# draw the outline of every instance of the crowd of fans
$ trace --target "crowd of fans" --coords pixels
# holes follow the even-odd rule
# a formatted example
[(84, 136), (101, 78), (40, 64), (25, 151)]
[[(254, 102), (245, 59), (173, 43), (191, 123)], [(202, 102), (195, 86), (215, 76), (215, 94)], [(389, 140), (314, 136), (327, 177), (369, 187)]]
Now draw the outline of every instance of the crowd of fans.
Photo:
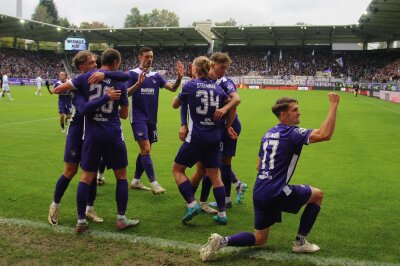
[[(221, 51), (229, 53), (233, 62), (228, 71), (230, 76), (241, 76), (245, 75), (260, 76), (288, 76), (293, 75), (314, 76), (318, 73), (328, 73), (332, 76), (346, 78), (351, 77), (352, 80), (359, 80), (377, 82), (388, 82), (400, 79), (400, 50), (345, 51), (332, 51), (330, 46), (314, 46), (298, 47), (294, 46), (276, 47), (226, 47)], [(61, 60), (64, 55), (57, 55), (50, 52), (38, 52), (9, 49), (0, 49), (0, 58), (1, 72), (11, 77), (23, 78), (27, 77), (34, 78), (38, 76), (57, 78), (59, 71), (64, 70)], [(207, 54), (208, 47), (156, 47), (154, 51), (154, 60), (153, 69), (161, 72), (167, 78), (176, 78), (176, 64), (178, 60), (186, 63), (192, 61), (197, 56)], [(121, 69), (125, 71), (138, 67), (138, 48), (116, 48), (122, 53), (122, 60)], [(75, 53), (68, 52), (65, 56), (70, 63)], [(76, 69), (70, 68), (75, 73), (79, 73)], [(94, 52), (99, 55), (102, 51)]]
[(64, 70), (64, 66), (62, 63), (62, 55), (58, 55), (52, 52), (42, 51), (30, 51), (14, 49), (10, 49), (0, 48), (0, 71), (1, 75), (6, 75), (11, 78), (35, 78), (39, 76), (43, 78), (53, 78), (58, 77), (58, 73)]

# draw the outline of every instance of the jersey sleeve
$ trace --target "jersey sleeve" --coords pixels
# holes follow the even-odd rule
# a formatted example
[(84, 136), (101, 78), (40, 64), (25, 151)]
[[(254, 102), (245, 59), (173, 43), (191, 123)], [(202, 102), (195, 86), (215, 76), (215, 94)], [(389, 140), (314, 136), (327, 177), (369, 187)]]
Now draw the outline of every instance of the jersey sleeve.
[(309, 137), (313, 129), (308, 129), (304, 128), (294, 127), (292, 131), (291, 129), (290, 137), (291, 141), (298, 145), (308, 145), (309, 139)]
[(167, 82), (164, 77), (159, 74), (158, 75), (157, 73), (160, 84), (160, 88), (163, 88), (164, 86)]
[(73, 86), (74, 90), (80, 90), (77, 88), (80, 88), (83, 83), (82, 82), (84, 75), (80, 75), (72, 79), (67, 81), (68, 82)]
[(127, 82), (127, 86), (128, 88), (134, 85), (138, 80), (138, 74), (136, 72), (132, 71), (128, 71), (128, 77), (129, 77)]
[(228, 79), (225, 84), (226, 88), (226, 92), (228, 96), (229, 94), (229, 96), (233, 93), (237, 93), (237, 90), (235, 85), (232, 80)]
[(125, 83), (119, 82), (117, 86), (117, 89), (121, 90), (121, 95), (119, 101), (121, 106), (128, 106), (129, 104), (127, 92), (127, 87)]
[(217, 86), (216, 90), (219, 96), (221, 97), (220, 102), (221, 106), (223, 106), (225, 101), (230, 97), (225, 93), (221, 87)]
[(186, 125), (187, 125), (187, 117), (188, 111), (187, 113), (188, 109), (187, 104), (182, 104), (180, 108), (181, 125), (181, 126)]
[(108, 78), (117, 81), (122, 81), (124, 82), (129, 80), (130, 76), (122, 71), (105, 71), (104, 74), (105, 74), (105, 78)]
[(183, 87), (181, 92), (178, 94), (178, 98), (182, 103), (187, 101), (187, 98), (189, 94), (190, 90), (190, 83), (186, 83)]

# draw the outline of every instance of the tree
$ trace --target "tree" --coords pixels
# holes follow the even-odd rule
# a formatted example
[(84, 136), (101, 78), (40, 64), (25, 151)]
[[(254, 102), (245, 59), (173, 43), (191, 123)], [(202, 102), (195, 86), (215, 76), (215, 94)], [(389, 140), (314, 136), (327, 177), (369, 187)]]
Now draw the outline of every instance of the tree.
[(57, 24), (60, 26), (68, 28), (69, 27), (71, 27), (71, 23), (69, 22), (67, 18), (63, 17), (60, 17)]
[(215, 25), (218, 26), (236, 26), (237, 24), (237, 23), (234, 18), (230, 18), (228, 21), (222, 22), (216, 22)]
[(179, 17), (173, 12), (169, 11), (165, 9), (160, 10), (156, 9), (153, 9), (151, 13), (149, 14), (150, 22), (150, 26), (155, 27), (179, 27)]
[(59, 19), (57, 8), (53, 0), (40, 0), (39, 5), (43, 6), (47, 8), (47, 11), (50, 16), (53, 20), (52, 21), (53, 23), (57, 23)]
[(41, 5), (38, 5), (35, 9), (34, 13), (32, 15), (32, 20), (48, 23), (52, 23), (53, 21), (53, 19), (49, 14), (46, 7)]
[(109, 26), (103, 22), (94, 21), (90, 23), (88, 22), (81, 22), (80, 26), (78, 27), (82, 29), (87, 29), (104, 28), (109, 28)]
[(154, 9), (149, 13), (141, 15), (139, 10), (136, 6), (130, 10), (130, 14), (125, 17), (124, 27), (179, 27), (179, 17), (173, 12), (169, 11), (165, 9), (160, 10), (158, 9)]
[(135, 7), (130, 10), (130, 14), (127, 15), (125, 19), (124, 26), (125, 27), (135, 27), (146, 26), (141, 22), (143, 22), (142, 15), (141, 17), (140, 10), (136, 7)]

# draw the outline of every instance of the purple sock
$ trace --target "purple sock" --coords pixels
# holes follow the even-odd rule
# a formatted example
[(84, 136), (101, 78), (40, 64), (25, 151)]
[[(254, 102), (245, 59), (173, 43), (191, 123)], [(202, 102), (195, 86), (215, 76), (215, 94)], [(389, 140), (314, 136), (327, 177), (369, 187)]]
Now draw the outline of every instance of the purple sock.
[(303, 236), (307, 236), (309, 232), (310, 232), (315, 221), (318, 215), (320, 210), (320, 206), (314, 203), (308, 203), (302, 214), (298, 231), (298, 234)]
[(127, 207), (128, 199), (128, 183), (126, 179), (118, 179), (116, 185), (116, 198), (118, 213), (120, 215), (124, 215), (126, 211)]
[(105, 164), (103, 158), (101, 158), (99, 165), (98, 170), (100, 173), (104, 173), (105, 171)]
[(84, 219), (85, 217), (85, 213), (89, 195), (89, 185), (83, 182), (79, 182), (77, 189), (77, 203), (78, 219)]
[(89, 194), (88, 201), (87, 205), (89, 206), (93, 206), (94, 202), (96, 198), (97, 190), (97, 183), (96, 179), (94, 179), (89, 187)]
[(63, 195), (67, 188), (70, 182), (70, 179), (68, 179), (63, 175), (61, 175), (58, 180), (56, 184), (53, 201), (56, 203), (60, 203), (61, 199), (62, 199)]
[(137, 157), (136, 164), (136, 168), (134, 178), (136, 179), (140, 179), (144, 171), (142, 164), (141, 158), (141, 154), (139, 153)]
[(226, 187), (222, 186), (213, 189), (214, 197), (215, 197), (218, 208), (218, 211), (223, 212), (221, 211), (226, 211), (226, 206), (225, 199), (226, 195), (225, 192), (225, 188)]
[(239, 182), (239, 181), (235, 174), (232, 170), (231, 168), (231, 182), (234, 184), (238, 182)]
[(231, 193), (231, 175), (232, 171), (231, 169), (231, 165), (221, 165), (220, 169), (221, 171), (221, 175), (222, 181), (224, 185), (226, 194), (226, 197), (230, 197)]
[(154, 182), (155, 180), (155, 176), (153, 164), (151, 159), (150, 155), (141, 155), (141, 162), (145, 172), (150, 182)]
[(209, 177), (208, 176), (204, 176), (202, 180), (202, 187), (201, 191), (200, 202), (206, 202), (208, 198), (212, 185), (212, 183)]
[(190, 203), (194, 201), (195, 200), (194, 198), (192, 186), (189, 180), (186, 180), (178, 186), (180, 192), (183, 197), (187, 203)]
[(247, 232), (242, 232), (240, 233), (226, 237), (228, 238), (228, 246), (254, 246), (256, 241), (256, 239), (253, 233)]

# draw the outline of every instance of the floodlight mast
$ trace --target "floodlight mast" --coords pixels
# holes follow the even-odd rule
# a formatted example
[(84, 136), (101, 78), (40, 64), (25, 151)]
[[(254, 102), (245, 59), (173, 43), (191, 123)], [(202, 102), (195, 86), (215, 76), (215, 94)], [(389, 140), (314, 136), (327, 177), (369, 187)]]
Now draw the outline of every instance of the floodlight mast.
[(21, 18), (22, 18), (22, 0), (17, 0), (16, 13), (16, 17)]

